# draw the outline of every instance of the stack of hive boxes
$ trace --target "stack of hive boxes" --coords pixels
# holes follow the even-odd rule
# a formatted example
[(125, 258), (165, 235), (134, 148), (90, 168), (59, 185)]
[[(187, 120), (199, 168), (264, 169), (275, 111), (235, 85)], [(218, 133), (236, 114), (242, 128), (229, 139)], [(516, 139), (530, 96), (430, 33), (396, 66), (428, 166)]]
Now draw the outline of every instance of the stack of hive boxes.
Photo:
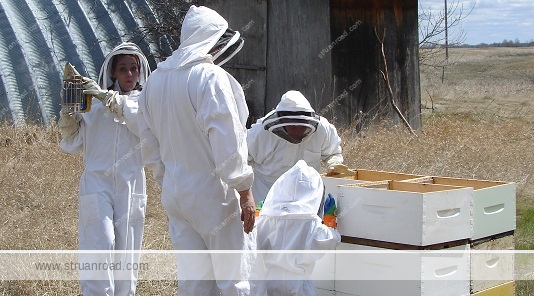
[(473, 231), (469, 241), (472, 252), (471, 253), (470, 292), (474, 295), (481, 296), (506, 295), (515, 295), (514, 288), (514, 233), (516, 225), (516, 188), (515, 183), (511, 183), (481, 180), (437, 177), (421, 178), (413, 181), (450, 186), (469, 187), (474, 188), (472, 206)]
[(323, 176), (326, 192), (333, 194), (338, 205), (338, 229), (342, 237), (342, 242), (336, 253), (328, 254), (317, 263), (313, 276), (320, 295), (478, 295), (482, 296), (501, 295), (514, 295), (513, 272), (514, 266), (513, 253), (484, 252), (488, 250), (514, 250), (513, 233), (515, 229), (515, 183), (510, 183), (452, 178), (431, 177), (356, 169), (354, 176), (330, 177)]

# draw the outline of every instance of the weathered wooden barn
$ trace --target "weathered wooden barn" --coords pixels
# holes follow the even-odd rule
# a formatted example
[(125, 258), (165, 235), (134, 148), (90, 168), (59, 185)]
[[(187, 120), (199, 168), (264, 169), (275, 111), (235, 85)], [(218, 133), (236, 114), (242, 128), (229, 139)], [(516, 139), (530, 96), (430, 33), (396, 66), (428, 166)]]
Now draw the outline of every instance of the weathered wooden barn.
[[(399, 113), (403, 115), (412, 128), (417, 129), (421, 126), (418, 51), (418, 0), (363, 0), (357, 1), (335, 0), (326, 1), (316, 0), (301, 1), (263, 0), (236, 0), (232, 1), (208, 0), (201, 3), (216, 10), (228, 20), (231, 27), (240, 31), (245, 39), (245, 48), (225, 67), (243, 84), (253, 117), (262, 116), (275, 107), (285, 91), (293, 89), (301, 91), (309, 100), (317, 112), (341, 127), (357, 123), (357, 127), (384, 119), (397, 123), (402, 122)], [(385, 82), (386, 72), (389, 83)]]

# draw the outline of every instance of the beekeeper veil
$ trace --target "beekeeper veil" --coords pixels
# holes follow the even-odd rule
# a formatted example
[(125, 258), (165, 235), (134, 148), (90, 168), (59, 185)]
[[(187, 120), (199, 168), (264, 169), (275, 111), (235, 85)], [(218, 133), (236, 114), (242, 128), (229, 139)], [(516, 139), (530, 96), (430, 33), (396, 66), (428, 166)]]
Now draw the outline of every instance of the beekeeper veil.
[(210, 51), (213, 57), (213, 62), (217, 65), (221, 66), (229, 60), (243, 48), (244, 42), (243, 38), (240, 37), (240, 33), (229, 28), (228, 28), (222, 36), (218, 40), (214, 46)]
[[(269, 131), (293, 144), (298, 144), (305, 140), (309, 136), (316, 131), (320, 121), (320, 117), (316, 115), (314, 110), (306, 98), (298, 91), (287, 91), (282, 97), (280, 102), (275, 109), (268, 114), (263, 122), (264, 129)], [(295, 128), (299, 131), (297, 133), (293, 132)]]
[(135, 55), (138, 59), (139, 76), (138, 81), (138, 85), (144, 85), (146, 82), (150, 73), (150, 69), (149, 64), (146, 58), (139, 47), (134, 43), (129, 42), (125, 42), (115, 47), (106, 57), (102, 66), (99, 74), (98, 83), (102, 89), (107, 89), (112, 86), (114, 82), (111, 76), (111, 70), (113, 62), (114, 57), (118, 55), (124, 54), (129, 55)]

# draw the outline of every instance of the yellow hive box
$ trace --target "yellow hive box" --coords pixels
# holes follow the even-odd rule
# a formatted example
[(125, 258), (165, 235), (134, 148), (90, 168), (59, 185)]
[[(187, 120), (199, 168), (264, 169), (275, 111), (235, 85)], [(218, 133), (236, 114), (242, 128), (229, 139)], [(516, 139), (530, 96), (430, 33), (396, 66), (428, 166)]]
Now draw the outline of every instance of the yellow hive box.
[(514, 296), (515, 294), (515, 284), (514, 280), (506, 283), (484, 290), (470, 295), (475, 296)]
[[(513, 251), (515, 246), (514, 239), (514, 235), (510, 234), (502, 237), (497, 237), (485, 240), (479, 240), (475, 242), (471, 242), (471, 250), (476, 251), (471, 253), (471, 293), (477, 293), (514, 280), (514, 255)], [(511, 251), (509, 252), (500, 252), (502, 251)]]

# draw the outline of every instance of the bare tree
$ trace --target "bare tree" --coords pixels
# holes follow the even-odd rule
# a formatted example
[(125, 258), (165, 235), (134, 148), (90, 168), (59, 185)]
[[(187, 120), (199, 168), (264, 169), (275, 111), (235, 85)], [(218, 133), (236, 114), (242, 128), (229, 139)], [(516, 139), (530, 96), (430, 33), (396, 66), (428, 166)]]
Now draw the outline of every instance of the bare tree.
[[(476, 2), (468, 9), (465, 8), (463, 3), (459, 0), (455, 0), (448, 3), (445, 1), (446, 7), (442, 10), (436, 11), (420, 6), (419, 11), (419, 36), (420, 34), (419, 46), (422, 50), (420, 52), (420, 64), (433, 67), (443, 67), (448, 63), (444, 52), (448, 46), (451, 47), (462, 45), (465, 40), (465, 33), (461, 27), (461, 23), (473, 10)], [(454, 34), (450, 34), (452, 28), (454, 28)]]
[(173, 49), (176, 49), (179, 45), (180, 31), (183, 20), (189, 8), (193, 4), (197, 4), (198, 1), (172, 0), (149, 0), (147, 1), (154, 15), (160, 22), (153, 27), (147, 28), (160, 35), (164, 35), (170, 38), (170, 42)]
[[(162, 59), (171, 54), (173, 50), (177, 49), (180, 44), (180, 33), (183, 20), (188, 10), (191, 5), (199, 5), (199, 1), (193, 0), (147, 0), (148, 6), (144, 7), (144, 10), (134, 12), (137, 18), (141, 19), (145, 26), (139, 27), (136, 30), (134, 34), (146, 38), (150, 38), (153, 40), (160, 40), (164, 39), (170, 48), (160, 53), (157, 59)], [(160, 48), (165, 48), (165, 46), (160, 46)]]

